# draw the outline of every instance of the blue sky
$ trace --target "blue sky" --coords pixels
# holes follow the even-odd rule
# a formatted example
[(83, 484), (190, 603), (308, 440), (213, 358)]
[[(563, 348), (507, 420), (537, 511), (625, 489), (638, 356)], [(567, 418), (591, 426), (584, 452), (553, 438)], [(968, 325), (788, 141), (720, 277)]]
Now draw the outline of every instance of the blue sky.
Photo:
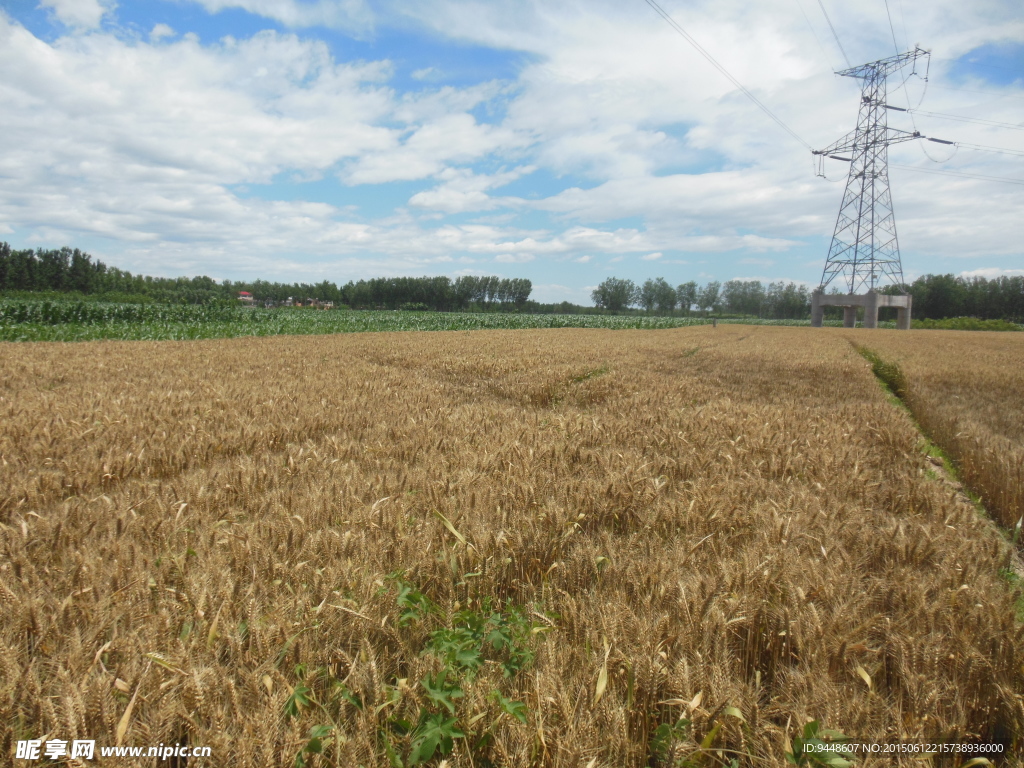
[[(0, 237), (16, 247), (78, 246), (113, 265), (144, 274), (343, 281), (383, 275), (492, 274), (533, 279), (535, 299), (588, 302), (590, 290), (605, 277), (664, 277), (671, 282), (748, 279), (818, 282), (842, 193), (844, 167), (827, 167), (829, 182), (814, 176), (809, 151), (764, 116), (642, 1), (493, 2), (443, 0), (3, 0), (0, 11)], [(927, 86), (921, 76), (891, 82), (890, 102), (921, 106), (917, 115), (894, 114), (889, 124), (960, 142), (1023, 151), (1024, 121), (1024, 15), (1017, 0), (971, 4), (942, 0), (923, 5), (891, 0), (892, 30), (882, 1), (852, 4), (823, 0), (852, 65), (874, 60), (919, 44), (934, 51)], [(1024, 156), (914, 143), (892, 148), (892, 187), (905, 273), (1024, 274), (1024, 187), (974, 177), (1024, 178)], [(664, 1), (665, 10), (812, 147), (825, 146), (854, 128), (859, 84), (832, 74), (847, 65), (816, 2)], [(985, 120), (1001, 126), (949, 119), (951, 115)]]

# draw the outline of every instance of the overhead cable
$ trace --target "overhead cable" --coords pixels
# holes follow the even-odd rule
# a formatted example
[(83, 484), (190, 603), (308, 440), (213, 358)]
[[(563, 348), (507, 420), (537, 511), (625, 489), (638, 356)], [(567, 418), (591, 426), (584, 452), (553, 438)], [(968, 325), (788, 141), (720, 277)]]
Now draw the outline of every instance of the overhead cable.
[(846, 62), (848, 68), (853, 67), (839, 39), (838, 35), (824, 6), (821, 0), (817, 0), (820, 7), (832, 32), (834, 38)]
[(1024, 130), (1024, 124), (1015, 124), (993, 121), (970, 117), (925, 111), (917, 109), (911, 109), (907, 112), (919, 115), (943, 119), (982, 124), (997, 127), (1018, 130)]
[(813, 36), (827, 63), (829, 58), (829, 57), (819, 39), (809, 18), (804, 10), (800, 0), (795, 0)]
[(979, 151), (1018, 156), (1024, 156), (1024, 151), (1020, 150), (992, 147), (961, 142), (955, 142), (956, 146), (968, 149)]
[(684, 29), (654, 0), (645, 0), (664, 20), (724, 76), (770, 118), (806, 148), (811, 151), (812, 147), (758, 99), (732, 75)]
[(885, 0), (885, 6), (895, 51), (898, 56), (900, 53), (900, 49), (896, 39), (890, 10), (888, 0)]
[(904, 11), (903, 4), (902, 0), (899, 0), (900, 14), (901, 16), (902, 26), (906, 44), (906, 47), (909, 47), (909, 35), (907, 34), (907, 30)]
[(979, 174), (966, 173), (941, 169), (927, 168), (890, 163), (890, 167), (893, 167), (917, 172), (956, 176), (1019, 185), (1024, 186), (1024, 179), (998, 177)]
[[(895, 33), (890, 10), (888, 0), (884, 0), (895, 52), (898, 57), (900, 54), (900, 49), (896, 39)], [(902, 86), (907, 103), (908, 109), (911, 106), (909, 94), (907, 87), (907, 77), (901, 70)], [(927, 88), (927, 75), (925, 78)], [(925, 94), (922, 94), (922, 101)], [(915, 72), (916, 70), (916, 61), (915, 63)]]

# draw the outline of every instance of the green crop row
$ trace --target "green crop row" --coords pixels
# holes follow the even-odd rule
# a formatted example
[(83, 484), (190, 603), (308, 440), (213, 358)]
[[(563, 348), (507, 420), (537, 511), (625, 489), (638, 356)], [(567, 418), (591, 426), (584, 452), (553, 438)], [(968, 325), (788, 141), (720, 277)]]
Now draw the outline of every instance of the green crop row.
[(193, 323), (226, 322), (258, 323), (268, 318), (268, 314), (257, 312), (249, 308), (227, 305), (182, 305), (160, 304), (109, 303), (75, 301), (68, 302), (58, 301), (6, 300), (0, 302), (0, 326), (21, 325), (95, 325), (115, 323)]
[[(713, 319), (704, 317), (667, 317), (636, 315), (589, 315), (422, 312), (345, 310), (318, 311), (312, 309), (282, 308), (268, 310), (226, 305), (117, 304), (113, 303), (0, 300), (0, 341), (78, 341), (108, 339), (135, 340), (180, 340), (289, 334), (308, 335), (358, 332), (568, 328), (631, 329), (661, 329), (710, 324)], [(722, 318), (717, 322), (777, 326), (809, 326), (809, 320), (761, 320), (749, 318)], [(841, 320), (825, 320), (825, 326), (841, 326)], [(894, 323), (883, 323), (879, 327), (895, 327)]]
[(912, 327), (924, 329), (1002, 331), (1024, 331), (1024, 326), (1004, 320), (995, 319), (985, 320), (972, 317), (955, 317), (938, 320), (931, 319), (917, 320), (912, 320)]
[(708, 323), (707, 319), (632, 316), (576, 315), (537, 315), (490, 313), (464, 313), (283, 309), (265, 310), (234, 307), (225, 307), (0, 301), (0, 341), (74, 341), (104, 339), (148, 340), (214, 338), (256, 335), (294, 334), (298, 335), (358, 332), (552, 328), (574, 327), (620, 329), (634, 328), (653, 329), (678, 327)]

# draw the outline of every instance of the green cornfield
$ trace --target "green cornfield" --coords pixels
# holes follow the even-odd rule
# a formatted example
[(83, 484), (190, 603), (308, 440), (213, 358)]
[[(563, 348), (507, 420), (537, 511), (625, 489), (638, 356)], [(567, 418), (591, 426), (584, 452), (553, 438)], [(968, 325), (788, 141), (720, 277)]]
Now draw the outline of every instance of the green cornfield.
[[(331, 334), (356, 332), (566, 328), (635, 329), (652, 330), (710, 324), (713, 319), (704, 317), (669, 317), (630, 315), (601, 315), (425, 312), (342, 310), (319, 311), (307, 308), (278, 308), (270, 310), (228, 306), (156, 305), (11, 300), (0, 300), (0, 341), (80, 341), (105, 339), (134, 340), (184, 340), (254, 336)], [(762, 325), (810, 325), (808, 320), (718, 319), (722, 323), (746, 323)], [(834, 321), (826, 324), (841, 325)]]

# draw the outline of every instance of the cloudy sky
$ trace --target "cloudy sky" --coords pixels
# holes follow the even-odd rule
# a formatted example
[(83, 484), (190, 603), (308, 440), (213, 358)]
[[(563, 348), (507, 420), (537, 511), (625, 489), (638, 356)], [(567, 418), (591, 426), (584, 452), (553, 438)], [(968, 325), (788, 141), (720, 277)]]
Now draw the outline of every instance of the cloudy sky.
[(890, 29), (885, 0), (822, 1), (839, 36), (839, 47), (816, 0), (660, 0), (669, 14), (801, 139), (779, 128), (641, 0), (0, 0), (0, 238), (17, 247), (79, 246), (109, 264), (145, 274), (337, 282), (384, 275), (489, 274), (533, 279), (535, 299), (589, 302), (589, 289), (608, 276), (681, 282), (751, 278), (818, 283), (843, 189), (845, 163), (829, 161), (826, 180), (816, 177), (806, 144), (822, 148), (854, 128), (860, 84), (833, 72), (920, 45), (933, 51), (926, 91), (923, 73), (890, 79), (890, 104), (920, 108), (916, 115), (890, 112), (890, 125), (964, 143), (1017, 150), (1016, 156), (914, 141), (891, 149), (891, 178), (905, 273), (1024, 274), (1024, 13), (1018, 0), (889, 0)]

